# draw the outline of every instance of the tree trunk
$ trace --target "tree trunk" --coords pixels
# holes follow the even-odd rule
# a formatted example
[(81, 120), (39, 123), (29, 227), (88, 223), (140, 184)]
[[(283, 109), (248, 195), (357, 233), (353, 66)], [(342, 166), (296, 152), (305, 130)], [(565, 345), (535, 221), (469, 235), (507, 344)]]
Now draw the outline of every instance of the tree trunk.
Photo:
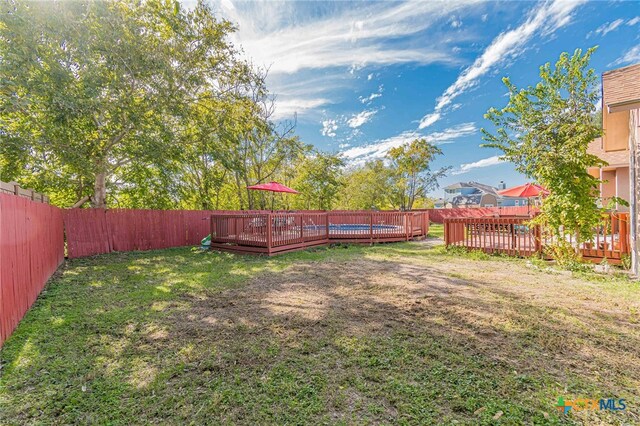
[(100, 172), (96, 173), (94, 185), (94, 193), (92, 197), (92, 208), (106, 208), (106, 172)]

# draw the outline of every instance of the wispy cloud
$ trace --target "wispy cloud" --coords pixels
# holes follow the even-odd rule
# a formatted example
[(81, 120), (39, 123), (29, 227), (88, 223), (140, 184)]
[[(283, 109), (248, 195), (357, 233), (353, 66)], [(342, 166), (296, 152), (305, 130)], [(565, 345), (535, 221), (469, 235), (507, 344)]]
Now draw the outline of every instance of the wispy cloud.
[(352, 116), (347, 122), (348, 126), (355, 129), (360, 127), (370, 121), (372, 118), (378, 111), (374, 109), (375, 110), (365, 110), (357, 114), (352, 115)]
[(500, 158), (500, 156), (493, 156), (471, 163), (467, 163), (460, 165), (458, 169), (453, 170), (451, 173), (453, 175), (458, 175), (466, 173), (474, 169), (481, 168), (489, 167), (497, 165), (503, 162)]
[(556, 0), (552, 2), (546, 2), (535, 8), (529, 13), (524, 23), (515, 28), (499, 34), (477, 59), (459, 75), (456, 81), (438, 98), (434, 112), (424, 116), (419, 125), (420, 130), (435, 123), (442, 115), (443, 110), (456, 98), (477, 84), (478, 79), (497, 66), (522, 54), (524, 47), (536, 34), (547, 35), (568, 24), (571, 20), (572, 12), (583, 0), (573, 1)]
[(322, 98), (311, 98), (307, 99), (301, 98), (287, 98), (281, 99), (279, 96), (276, 100), (275, 110), (272, 119), (276, 120), (293, 118), (294, 114), (299, 114), (325, 106), (331, 103), (330, 100)]
[(587, 39), (595, 34), (603, 36), (617, 29), (623, 25), (630, 26), (634, 26), (640, 23), (640, 16), (637, 16), (626, 21), (620, 18), (615, 20), (611, 22), (608, 22), (602, 25), (595, 30), (588, 33), (586, 37)]
[(448, 128), (440, 132), (436, 132), (425, 134), (413, 131), (407, 131), (391, 137), (376, 142), (368, 145), (351, 148), (343, 152), (344, 157), (355, 162), (360, 163), (376, 159), (383, 158), (390, 149), (396, 147), (401, 146), (418, 138), (423, 138), (430, 143), (439, 144), (450, 143), (459, 138), (471, 135), (478, 131), (474, 123), (464, 123), (459, 125)]
[(613, 63), (609, 64), (610, 66), (614, 65), (629, 64), (633, 63), (640, 62), (640, 45), (632, 48), (627, 51), (619, 58), (615, 61)]
[[(458, 28), (450, 34), (443, 31), (435, 31), (429, 35), (429, 43), (416, 42), (416, 37), (447, 21), (452, 14), (459, 16), (469, 12), (471, 3), (481, 5), (479, 0), (456, 0), (439, 3), (431, 2), (318, 2), (212, 0), (223, 17), (237, 24), (239, 30), (232, 36), (234, 42), (242, 48), (243, 55), (255, 65), (269, 69), (268, 86), (273, 94), (278, 95), (278, 103), (287, 101), (288, 97), (298, 100), (330, 99), (334, 103), (339, 103), (345, 91), (336, 90), (335, 84), (352, 87), (359, 78), (357, 71), (369, 66), (378, 67), (411, 63), (423, 65), (437, 63), (457, 65), (462, 61), (451, 48), (470, 36)], [(323, 104), (307, 108), (295, 108), (299, 115), (319, 117)], [(287, 105), (280, 108), (279, 117), (287, 117), (293, 110)], [(320, 84), (316, 81), (321, 71), (328, 84)], [(368, 82), (378, 75), (370, 71), (364, 77)], [(299, 86), (295, 94), (289, 93), (291, 84)]]
[(334, 4), (311, 8), (285, 1), (261, 1), (233, 2), (226, 0), (220, 4), (224, 16), (239, 24), (240, 30), (235, 37), (246, 53), (256, 64), (270, 67), (272, 73), (292, 73), (305, 69), (410, 63), (430, 64), (436, 62), (451, 63), (455, 61), (444, 45), (446, 37), (439, 43), (417, 46), (399, 39), (425, 30), (438, 20), (445, 18), (451, 13), (461, 10), (473, 1), (424, 2), (380, 3), (352, 3), (348, 5)]
[(624, 23), (624, 19), (618, 19), (614, 21), (609, 23), (604, 24), (595, 30), (595, 33), (599, 34), (603, 36), (604, 36), (610, 32), (611, 32), (618, 28), (618, 27)]

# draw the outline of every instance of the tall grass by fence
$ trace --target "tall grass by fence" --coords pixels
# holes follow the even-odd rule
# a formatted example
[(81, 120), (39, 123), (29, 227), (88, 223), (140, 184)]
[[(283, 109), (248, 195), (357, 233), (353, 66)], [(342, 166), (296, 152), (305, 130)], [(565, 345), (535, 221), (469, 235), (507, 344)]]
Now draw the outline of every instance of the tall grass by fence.
[(64, 260), (64, 248), (62, 211), (58, 208), (41, 202), (32, 201), (25, 197), (0, 193), (0, 346), (9, 336), (37, 297), (47, 281)]

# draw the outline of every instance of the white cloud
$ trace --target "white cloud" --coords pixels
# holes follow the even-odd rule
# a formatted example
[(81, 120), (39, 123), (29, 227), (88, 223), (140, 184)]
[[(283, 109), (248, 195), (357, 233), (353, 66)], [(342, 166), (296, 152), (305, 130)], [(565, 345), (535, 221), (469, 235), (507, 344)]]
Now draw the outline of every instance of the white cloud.
[(360, 97), (360, 102), (364, 104), (370, 104), (373, 100), (382, 96), (382, 94), (378, 93), (373, 93), (366, 97)]
[(439, 120), (441, 116), (442, 115), (438, 112), (433, 112), (435, 113), (428, 114), (423, 117), (420, 122), (419, 128), (422, 129), (427, 127), (433, 124)]
[(435, 113), (441, 113), (444, 108), (451, 104), (454, 99), (477, 84), (477, 80), (496, 66), (514, 58), (523, 53), (524, 47), (534, 35), (539, 34), (546, 35), (569, 23), (574, 9), (584, 0), (572, 1), (556, 0), (552, 2), (546, 2), (532, 10), (528, 15), (524, 23), (515, 28), (499, 34), (477, 59), (459, 75), (456, 81), (438, 98), (434, 113), (428, 114), (421, 120), (418, 128), (422, 129), (436, 122), (433, 118)]
[(458, 175), (466, 173), (474, 169), (494, 166), (499, 164), (503, 162), (500, 158), (500, 156), (491, 156), (493, 157), (486, 158), (475, 162), (462, 164), (459, 168), (451, 172), (452, 175)]
[(594, 31), (598, 34), (600, 34), (603, 36), (616, 29), (625, 22), (624, 21), (623, 19), (618, 19), (614, 21), (609, 23), (606, 23), (601, 26), (597, 29)]
[(626, 25), (631, 26), (633, 26), (639, 23), (640, 23), (640, 16), (637, 16), (637, 17), (630, 19), (626, 24)]
[(371, 102), (377, 98), (381, 97), (383, 92), (384, 92), (384, 85), (380, 85), (377, 92), (371, 93), (369, 96), (365, 97), (359, 97), (360, 102), (367, 105), (371, 104)]
[(387, 138), (368, 145), (351, 148), (343, 152), (344, 157), (356, 163), (363, 163), (371, 160), (383, 158), (390, 149), (412, 141), (419, 138), (423, 138), (430, 143), (439, 144), (451, 143), (456, 139), (474, 134), (478, 131), (474, 123), (464, 123), (435, 133), (425, 134), (413, 131), (407, 131), (403, 132), (398, 135)]
[(458, 28), (462, 26), (462, 21), (459, 19), (455, 17), (452, 17), (451, 21), (450, 19), (450, 24), (452, 28)]
[(338, 125), (336, 121), (336, 120), (331, 119), (327, 119), (327, 120), (322, 121), (322, 126), (321, 133), (323, 136), (332, 137), (332, 138), (336, 136), (336, 130), (337, 132), (339, 126)]
[(352, 128), (358, 128), (370, 121), (374, 115), (379, 111), (375, 110), (365, 110), (357, 114), (352, 115), (352, 117), (347, 121), (347, 125)]
[(367, 75), (367, 81), (371, 81), (372, 80), (374, 76), (373, 73), (371, 73)]
[(614, 65), (627, 64), (633, 63), (640, 62), (640, 44), (626, 51), (624, 55), (619, 58), (610, 65)]
[(272, 118), (276, 120), (280, 119), (293, 118), (294, 114), (301, 114), (313, 110), (331, 103), (328, 99), (320, 98), (302, 99), (304, 98), (283, 98), (285, 99), (276, 98), (275, 110)]
[(587, 39), (591, 37), (594, 33), (604, 36), (608, 33), (613, 31), (620, 27), (621, 25), (625, 24), (628, 26), (633, 26), (640, 23), (640, 16), (630, 19), (626, 22), (622, 19), (618, 19), (612, 22), (608, 22), (604, 24), (599, 27), (594, 31), (588, 33), (586, 37)]
[[(312, 14), (308, 8), (300, 7), (294, 2), (282, 1), (252, 2), (233, 2), (226, 0), (221, 6), (223, 16), (238, 24), (240, 30), (234, 37), (255, 64), (269, 67), (271, 73), (293, 73), (300, 70), (371, 65), (383, 65), (405, 63), (456, 63), (455, 59), (449, 54), (445, 36), (432, 43), (416, 46), (408, 40), (400, 41), (400, 37), (405, 37), (424, 31), (437, 21), (444, 18), (453, 12), (465, 10), (475, 0), (459, 1), (449, 1), (445, 3), (426, 2), (378, 3), (359, 3), (319, 5)], [(323, 18), (318, 19), (318, 8)], [(394, 44), (387, 42), (395, 38)]]

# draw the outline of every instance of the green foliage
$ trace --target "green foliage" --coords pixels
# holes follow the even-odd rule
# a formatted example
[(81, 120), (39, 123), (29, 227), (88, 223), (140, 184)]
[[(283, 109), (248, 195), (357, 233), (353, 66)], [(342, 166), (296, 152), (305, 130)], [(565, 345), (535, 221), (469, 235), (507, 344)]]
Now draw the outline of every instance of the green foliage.
[(343, 189), (340, 195), (338, 207), (342, 209), (384, 209), (392, 207), (391, 201), (390, 188), (392, 187), (393, 177), (390, 168), (386, 166), (382, 160), (375, 160), (364, 164), (363, 166), (358, 166), (352, 167), (346, 170), (343, 176)]
[(424, 197), (431, 190), (437, 188), (437, 180), (445, 175), (447, 168), (432, 173), (430, 169), (431, 163), (437, 155), (442, 155), (442, 151), (436, 146), (423, 139), (417, 139), (409, 143), (390, 149), (387, 155), (389, 160), (393, 178), (393, 185), (391, 195), (393, 204), (403, 210), (411, 210), (417, 198)]
[(341, 177), (344, 161), (340, 156), (320, 153), (316, 153), (313, 155), (304, 157), (303, 161), (299, 164), (296, 176), (292, 182), (292, 186), (302, 193), (295, 197), (293, 201), (292, 206), (297, 209), (330, 210), (335, 206), (338, 194), (345, 184)]
[(588, 240), (600, 219), (601, 210), (597, 205), (599, 180), (588, 174), (587, 169), (606, 165), (600, 158), (587, 152), (587, 147), (592, 140), (601, 135), (601, 129), (593, 118), (599, 96), (597, 74), (587, 66), (595, 47), (582, 54), (580, 48), (571, 56), (563, 52), (553, 68), (548, 63), (540, 68), (540, 83), (523, 89), (518, 88), (507, 78), (502, 79), (509, 92), (509, 102), (504, 109), (491, 108), (485, 116), (495, 124), (498, 130), (493, 134), (483, 129), (486, 146), (500, 149), (506, 159), (514, 163), (518, 171), (533, 179), (549, 190), (550, 194), (543, 201), (540, 214), (535, 223), (546, 223), (556, 237), (563, 238), (565, 233), (573, 233), (579, 241)]
[(559, 267), (568, 270), (576, 270), (583, 269), (584, 265), (581, 261), (580, 255), (576, 251), (574, 246), (570, 242), (565, 239), (561, 239), (545, 245), (544, 248), (545, 255), (554, 259)]
[[(218, 19), (203, 1), (188, 9), (175, 0), (125, 1), (81, 2), (3, 2), (0, 24), (0, 77), (4, 84), (0, 95), (1, 179), (19, 182), (50, 195), (55, 203), (68, 206), (84, 196), (91, 196), (92, 206), (149, 207), (172, 208), (184, 201), (194, 207), (210, 208), (219, 197), (228, 169), (240, 170), (239, 163), (230, 154), (244, 141), (256, 142), (278, 140), (260, 102), (265, 98), (264, 77), (238, 58), (237, 50), (226, 38), (235, 29), (229, 22)], [(261, 152), (269, 161), (279, 156), (272, 152)]]

